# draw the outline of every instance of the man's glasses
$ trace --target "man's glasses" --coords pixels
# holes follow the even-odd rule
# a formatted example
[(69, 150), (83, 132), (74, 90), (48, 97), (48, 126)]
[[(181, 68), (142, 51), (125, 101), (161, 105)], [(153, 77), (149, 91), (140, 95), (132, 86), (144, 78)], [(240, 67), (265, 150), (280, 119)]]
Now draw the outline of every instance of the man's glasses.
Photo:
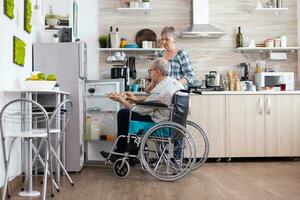
[(148, 72), (149, 73), (154, 70), (157, 70), (155, 69), (149, 69)]

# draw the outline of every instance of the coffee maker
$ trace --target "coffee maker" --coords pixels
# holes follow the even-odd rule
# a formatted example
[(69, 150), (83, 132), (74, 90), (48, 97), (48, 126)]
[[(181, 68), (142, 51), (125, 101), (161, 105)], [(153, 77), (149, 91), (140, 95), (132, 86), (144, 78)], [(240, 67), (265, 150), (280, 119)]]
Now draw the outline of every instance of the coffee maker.
[(121, 79), (119, 78), (125, 79), (125, 83), (124, 88), (125, 86), (125, 91), (129, 91), (130, 83), (130, 71), (128, 66), (124, 65), (113, 65), (113, 67), (111, 69), (111, 79)]
[(240, 65), (239, 65), (241, 68), (241, 74), (242, 78), (241, 76), (241, 81), (249, 81), (249, 75), (250, 63), (240, 63)]

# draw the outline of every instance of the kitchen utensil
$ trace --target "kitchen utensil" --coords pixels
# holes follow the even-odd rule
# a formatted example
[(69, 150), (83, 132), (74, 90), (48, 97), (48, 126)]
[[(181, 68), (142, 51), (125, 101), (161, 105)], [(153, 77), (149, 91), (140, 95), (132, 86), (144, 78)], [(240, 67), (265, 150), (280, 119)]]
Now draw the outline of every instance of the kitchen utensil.
[(136, 39), (135, 40), (139, 47), (142, 48), (142, 42), (145, 41), (152, 41), (156, 42), (157, 38), (157, 36), (154, 31), (153, 31), (150, 29), (144, 29), (140, 30), (136, 35)]
[(222, 75), (217, 73), (217, 71), (210, 71), (208, 75), (205, 75), (206, 79), (206, 87), (222, 87), (224, 82), (223, 76)]
[(135, 57), (128, 57), (127, 64), (128, 68), (129, 66), (130, 73), (130, 77), (134, 79), (136, 79), (136, 74), (135, 61)]
[(242, 81), (246, 81), (249, 80), (248, 74), (249, 76), (250, 63), (240, 63), (240, 65), (239, 65), (241, 68)]
[(205, 81), (203, 80), (195, 80), (193, 84), (188, 84), (188, 89), (199, 89), (204, 87), (204, 85)]

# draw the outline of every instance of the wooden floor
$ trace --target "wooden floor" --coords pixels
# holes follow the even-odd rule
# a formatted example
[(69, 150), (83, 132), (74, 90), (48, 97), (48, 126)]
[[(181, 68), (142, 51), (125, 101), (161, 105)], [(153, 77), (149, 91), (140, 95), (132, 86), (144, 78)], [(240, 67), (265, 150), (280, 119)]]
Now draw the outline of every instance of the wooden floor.
[[(50, 198), (48, 193), (49, 199), (56, 200), (135, 200), (141, 199), (154, 200), (162, 199), (167, 200), (186, 200), (190, 199), (213, 200), (248, 200), (275, 200), (279, 199), (290, 200), (300, 199), (300, 162), (234, 162), (230, 163), (209, 163), (180, 180), (176, 182), (162, 182), (154, 179), (138, 168), (134, 168), (126, 179), (120, 179), (114, 176), (110, 167), (85, 167), (80, 174), (71, 174), (76, 186), (72, 187), (63, 177), (61, 192), (55, 194), (55, 198)], [(12, 199), (23, 199), (14, 195)]]

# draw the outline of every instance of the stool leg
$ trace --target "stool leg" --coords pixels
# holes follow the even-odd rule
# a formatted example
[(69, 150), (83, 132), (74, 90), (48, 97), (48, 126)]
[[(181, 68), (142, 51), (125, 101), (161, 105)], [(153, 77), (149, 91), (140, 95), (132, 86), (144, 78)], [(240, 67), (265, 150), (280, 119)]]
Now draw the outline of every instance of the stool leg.
[[(54, 179), (53, 174), (52, 158), (51, 151), (51, 140), (49, 136), (47, 140), (48, 144), (48, 151), (49, 155), (48, 153), (48, 158), (50, 169), (50, 176), (51, 180)], [(53, 198), (54, 194), (54, 186), (52, 180), (51, 182), (51, 195)]]
[(6, 159), (5, 145), (3, 142), (3, 151), (4, 157), (5, 171), (4, 186), (2, 192), (3, 190), (2, 195), (2, 200), (5, 200), (6, 196), (6, 192), (7, 193), (9, 197), (11, 195), (10, 192), (10, 188), (8, 186), (8, 178), (9, 180), (8, 174), (9, 174), (8, 170), (10, 162), (12, 150), (12, 148), (14, 144), (16, 138), (13, 138), (10, 148), (9, 147), (7, 162)]
[(70, 182), (73, 187), (74, 183), (66, 170), (64, 166), (60, 160), (58, 156), (54, 150), (52, 146), (51, 145), (51, 150), (53, 154), (60, 166)]
[[(47, 178), (48, 164), (49, 155), (49, 151), (47, 146), (45, 146), (46, 153), (45, 158), (44, 172), (43, 179), (43, 186), (41, 199), (44, 200), (46, 199), (47, 182)], [(50, 177), (52, 172), (53, 171), (50, 171)]]

